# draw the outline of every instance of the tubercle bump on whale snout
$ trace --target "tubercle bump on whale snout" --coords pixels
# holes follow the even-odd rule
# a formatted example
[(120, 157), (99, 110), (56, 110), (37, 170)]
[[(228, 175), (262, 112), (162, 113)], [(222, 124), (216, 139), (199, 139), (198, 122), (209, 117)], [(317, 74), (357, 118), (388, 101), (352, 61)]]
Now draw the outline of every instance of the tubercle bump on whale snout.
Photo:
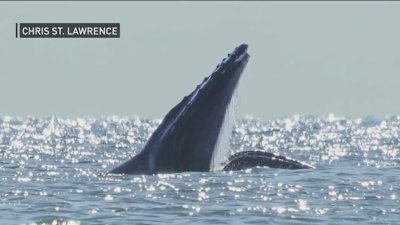
[(244, 43), (242, 44), (236, 48), (236, 50), (240, 55), (246, 53), (247, 53), (248, 45), (249, 44)]
[(222, 62), (216, 66), (215, 71), (216, 71), (229, 62), (236, 62), (240, 61), (245, 58), (243, 57), (249, 56), (247, 52), (248, 46), (249, 45), (244, 43), (235, 48), (233, 52), (228, 54), (229, 55), (225, 58), (223, 58)]

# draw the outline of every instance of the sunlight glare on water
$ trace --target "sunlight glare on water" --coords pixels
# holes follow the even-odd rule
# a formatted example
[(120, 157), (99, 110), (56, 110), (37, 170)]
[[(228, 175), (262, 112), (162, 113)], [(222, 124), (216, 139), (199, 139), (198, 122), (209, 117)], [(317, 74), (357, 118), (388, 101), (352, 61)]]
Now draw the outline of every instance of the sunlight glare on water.
[(227, 172), (159, 174), (151, 176), (113, 175), (106, 172), (139, 152), (161, 121), (143, 119), (136, 117), (124, 118), (115, 116), (100, 118), (39, 118), (31, 117), (23, 118), (5, 117), (0, 120), (0, 154), (1, 158), (0, 215), (0, 224), (118, 224), (126, 222), (152, 224), (172, 222), (176, 224), (198, 223), (225, 224), (309, 224), (319, 222), (326, 224), (397, 224), (400, 218), (399, 197), (399, 147), (400, 117), (347, 119), (332, 114), (326, 117), (305, 117), (297, 115), (289, 118), (266, 121), (248, 118), (238, 121), (231, 136), (232, 152), (259, 149), (294, 158), (314, 165), (317, 169), (301, 170), (289, 170), (262, 168), (254, 168), (243, 171)]

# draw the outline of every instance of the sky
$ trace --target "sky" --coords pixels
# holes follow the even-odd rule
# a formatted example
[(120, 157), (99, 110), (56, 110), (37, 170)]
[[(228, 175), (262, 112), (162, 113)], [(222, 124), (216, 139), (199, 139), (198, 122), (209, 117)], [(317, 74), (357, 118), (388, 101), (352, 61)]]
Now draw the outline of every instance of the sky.
[[(400, 2), (222, 2), (73, 2), (0, 2), (0, 116), (22, 116), (31, 115), (41, 117), (53, 116), (67, 117), (90, 116), (139, 116), (145, 118), (161, 118), (186, 95), (190, 93), (234, 48), (242, 43), (248, 43), (251, 57), (240, 83), (237, 109), (240, 118), (246, 115), (268, 120), (289, 117), (296, 114), (322, 116), (330, 114), (354, 118), (370, 116), (382, 117), (400, 114), (400, 26)], [(117, 23), (121, 23), (121, 37), (117, 39), (28, 39), (15, 38), (15, 24), (24, 22)]]

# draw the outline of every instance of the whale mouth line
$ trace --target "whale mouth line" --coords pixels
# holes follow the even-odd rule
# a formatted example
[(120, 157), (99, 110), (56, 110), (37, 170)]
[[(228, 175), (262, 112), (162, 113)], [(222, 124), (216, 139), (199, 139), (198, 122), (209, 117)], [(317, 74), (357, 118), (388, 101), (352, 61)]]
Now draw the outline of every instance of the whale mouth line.
[(260, 166), (294, 169), (311, 168), (303, 163), (280, 156), (276, 156), (271, 153), (256, 151), (238, 153), (228, 158), (230, 147), (230, 142), (235, 116), (234, 110), (237, 86), (250, 57), (247, 44), (241, 44), (220, 63), (212, 73), (188, 95), (168, 112), (161, 123), (151, 136), (142, 150), (133, 157), (110, 171), (110, 173), (139, 174), (150, 174), (184, 172), (206, 172), (224, 170), (240, 170)]

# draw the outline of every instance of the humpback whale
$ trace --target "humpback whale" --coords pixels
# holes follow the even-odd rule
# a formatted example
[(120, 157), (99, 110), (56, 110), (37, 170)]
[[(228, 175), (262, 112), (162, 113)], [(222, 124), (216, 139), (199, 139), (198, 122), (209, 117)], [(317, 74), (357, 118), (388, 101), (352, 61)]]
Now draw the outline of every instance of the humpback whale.
[(233, 106), (232, 97), (235, 93), (242, 73), (246, 66), (250, 56), (247, 52), (248, 44), (241, 44), (219, 64), (210, 76), (206, 77), (200, 85), (167, 113), (162, 122), (151, 136), (142, 150), (132, 158), (111, 170), (110, 173), (121, 174), (151, 174), (185, 172), (205, 172), (223, 170), (239, 170), (259, 166), (265, 166), (275, 168), (282, 168), (295, 169), (312, 168), (309, 165), (264, 151), (248, 151), (240, 152), (227, 159), (229, 153), (230, 139), (234, 122), (231, 107)]

